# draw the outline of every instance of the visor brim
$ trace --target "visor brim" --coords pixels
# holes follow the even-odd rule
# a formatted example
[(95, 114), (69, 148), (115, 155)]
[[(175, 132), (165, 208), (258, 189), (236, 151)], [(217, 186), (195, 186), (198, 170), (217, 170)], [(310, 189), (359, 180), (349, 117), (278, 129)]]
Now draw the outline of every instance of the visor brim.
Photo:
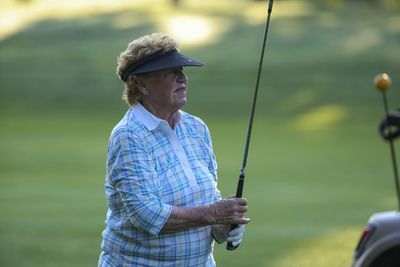
[(200, 67), (205, 65), (201, 62), (192, 58), (177, 52), (177, 50), (173, 50), (166, 53), (157, 53), (150, 56), (142, 59), (135, 63), (131, 65), (122, 73), (120, 78), (124, 81), (127, 81), (129, 75), (134, 74), (140, 74), (169, 69), (191, 66)]
[(139, 67), (130, 74), (138, 74), (156, 71), (167, 69), (179, 68), (180, 67), (193, 66), (200, 67), (205, 65), (203, 63), (199, 61), (182, 54), (178, 52), (173, 53), (167, 54), (161, 57), (147, 63)]

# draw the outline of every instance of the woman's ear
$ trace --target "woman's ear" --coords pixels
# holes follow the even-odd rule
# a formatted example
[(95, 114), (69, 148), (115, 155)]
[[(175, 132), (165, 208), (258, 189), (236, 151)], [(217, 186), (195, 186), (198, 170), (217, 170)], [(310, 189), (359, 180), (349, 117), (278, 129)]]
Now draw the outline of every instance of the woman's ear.
[(148, 95), (149, 92), (148, 91), (145, 85), (145, 84), (141, 85), (138, 85), (138, 88), (142, 95)]
[(136, 77), (136, 81), (135, 81), (137, 85), (137, 87), (142, 95), (148, 95), (149, 92), (148, 92), (145, 81), (144, 81), (143, 77)]

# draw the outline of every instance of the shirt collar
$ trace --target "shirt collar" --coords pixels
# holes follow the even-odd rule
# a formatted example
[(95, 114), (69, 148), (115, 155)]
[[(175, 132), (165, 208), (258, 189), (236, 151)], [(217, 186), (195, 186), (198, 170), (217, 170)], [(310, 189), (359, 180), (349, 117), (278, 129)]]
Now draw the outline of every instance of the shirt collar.
[[(150, 131), (152, 131), (159, 127), (161, 125), (168, 125), (168, 122), (157, 117), (147, 110), (141, 103), (137, 102), (133, 108), (133, 117), (140, 122), (144, 124), (146, 128)], [(175, 128), (181, 120), (182, 117), (180, 109), (176, 114), (176, 121)]]

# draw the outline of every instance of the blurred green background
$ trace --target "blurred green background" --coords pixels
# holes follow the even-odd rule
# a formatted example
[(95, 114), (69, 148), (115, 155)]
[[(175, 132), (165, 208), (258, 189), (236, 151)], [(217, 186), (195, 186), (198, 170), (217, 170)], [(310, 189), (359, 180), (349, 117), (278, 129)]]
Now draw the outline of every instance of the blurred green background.
[[(190, 79), (189, 100), (184, 110), (203, 118), (210, 128), (219, 165), (219, 186), (224, 196), (234, 194), (242, 157), (242, 152), (260, 52), (267, 5), (265, 1), (237, 0), (180, 0), (177, 6), (166, 0), (106, 1), (88, 1), (2, 0), (0, 7), (0, 266), (96, 266), (106, 211), (106, 204), (103, 190), (107, 143), (110, 131), (128, 108), (121, 98), (123, 84), (115, 74), (116, 58), (132, 39), (153, 32), (168, 32), (179, 40), (183, 51), (205, 62), (207, 67), (185, 70)], [(373, 88), (372, 79), (377, 73), (386, 72), (392, 77), (393, 87), (388, 93), (390, 109), (400, 108), (400, 7), (396, 1), (278, 1), (274, 3), (247, 169), (247, 178), (244, 194), (249, 202), (251, 223), (246, 229), (245, 240), (236, 252), (227, 252), (224, 246), (215, 245), (215, 256), (219, 266), (304, 267), (337, 267), (350, 265), (354, 247), (369, 216), (375, 212), (397, 209), (388, 145), (378, 137), (377, 126), (383, 116), (382, 96)]]

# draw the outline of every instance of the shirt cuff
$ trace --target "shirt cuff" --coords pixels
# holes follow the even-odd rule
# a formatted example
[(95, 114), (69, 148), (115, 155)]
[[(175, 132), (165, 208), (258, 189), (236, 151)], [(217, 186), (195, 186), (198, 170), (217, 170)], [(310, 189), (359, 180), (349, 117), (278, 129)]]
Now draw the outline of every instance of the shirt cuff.
[(138, 225), (147, 232), (154, 237), (158, 236), (160, 232), (164, 226), (167, 222), (172, 212), (173, 208), (171, 205), (166, 204), (162, 204), (158, 209), (147, 209), (143, 207), (145, 209), (142, 214), (142, 216), (138, 216), (132, 215), (131, 219), (134, 221), (133, 224)]

